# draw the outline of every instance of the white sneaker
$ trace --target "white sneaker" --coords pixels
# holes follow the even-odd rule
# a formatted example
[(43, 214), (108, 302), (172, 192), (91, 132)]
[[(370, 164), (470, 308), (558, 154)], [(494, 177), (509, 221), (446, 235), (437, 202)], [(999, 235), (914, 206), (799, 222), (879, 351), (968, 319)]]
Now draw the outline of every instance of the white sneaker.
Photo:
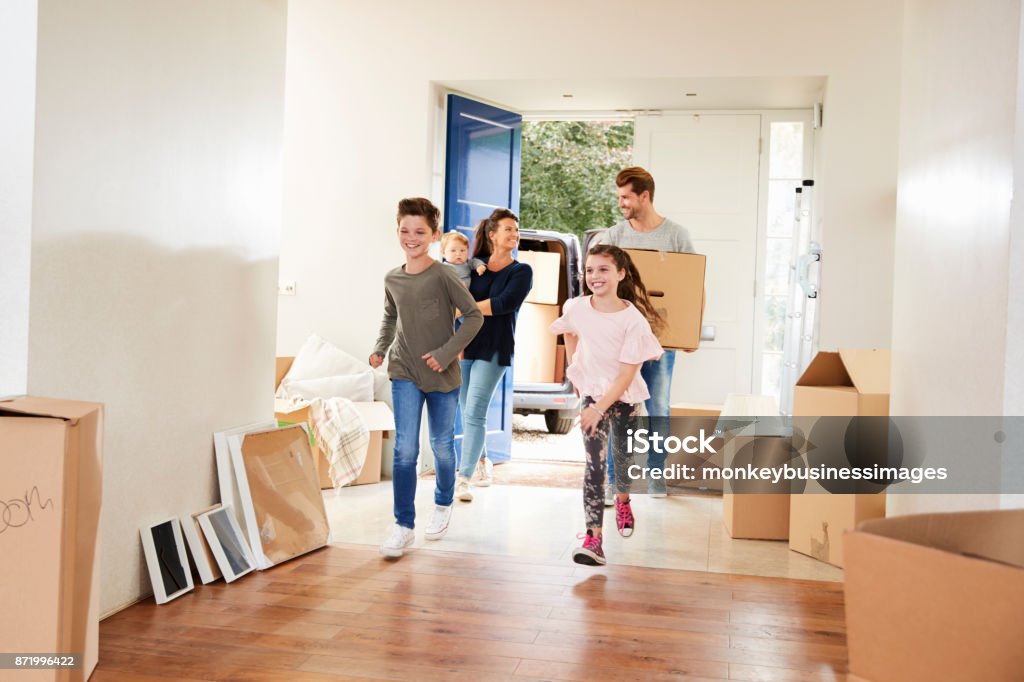
[(434, 541), (439, 540), (447, 533), (452, 512), (452, 505), (447, 506), (436, 506), (431, 520), (424, 532), (425, 539)]
[(616, 495), (615, 487), (611, 484), (605, 484), (604, 501), (604, 507), (611, 507), (615, 505)]
[(475, 485), (482, 487), (490, 487), (493, 481), (493, 464), (489, 459), (482, 457), (479, 462), (476, 471), (476, 476)]
[(380, 547), (380, 553), (386, 557), (397, 558), (402, 556), (404, 549), (412, 545), (415, 539), (415, 533), (412, 529), (396, 524), (395, 524), (389, 537)]
[(468, 479), (461, 475), (458, 475), (456, 480), (455, 493), (456, 498), (465, 502), (471, 502), (473, 499), (473, 495), (470, 489), (470, 485)]

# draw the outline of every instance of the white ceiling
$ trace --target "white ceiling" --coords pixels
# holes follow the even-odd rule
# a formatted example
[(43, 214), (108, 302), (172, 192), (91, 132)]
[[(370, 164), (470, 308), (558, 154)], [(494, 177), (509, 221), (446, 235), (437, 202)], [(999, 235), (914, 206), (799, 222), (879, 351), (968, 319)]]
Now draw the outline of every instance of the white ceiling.
[[(826, 79), (822, 76), (799, 76), (801, 77), (628, 79), (599, 79), (471, 80), (438, 82), (443, 87), (526, 114), (542, 114), (560, 112), (606, 112), (626, 110), (731, 109), (794, 109), (809, 108), (821, 101)], [(570, 99), (563, 94), (573, 94)]]

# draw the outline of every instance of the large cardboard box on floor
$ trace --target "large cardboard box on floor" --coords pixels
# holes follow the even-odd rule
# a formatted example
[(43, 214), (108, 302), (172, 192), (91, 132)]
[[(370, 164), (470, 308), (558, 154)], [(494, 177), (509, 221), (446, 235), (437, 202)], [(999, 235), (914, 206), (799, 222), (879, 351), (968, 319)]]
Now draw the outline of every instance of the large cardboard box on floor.
[(698, 254), (687, 254), (634, 249), (626, 249), (637, 268), (656, 309), (666, 321), (667, 326), (658, 337), (665, 349), (695, 349), (699, 346), (703, 316), (706, 256)]
[[(756, 468), (781, 466), (792, 458), (792, 430), (784, 425), (778, 415), (777, 403), (772, 397), (729, 394), (718, 421), (726, 437), (723, 452), (724, 466), (745, 466), (748, 461)], [(730, 537), (748, 539), (787, 540), (789, 531), (789, 484), (783, 481), (778, 484), (764, 481), (734, 481), (728, 485), (723, 497), (723, 522)], [(757, 422), (735, 429), (735, 418), (748, 419), (757, 417)]]
[[(809, 437), (818, 417), (884, 417), (888, 415), (889, 397), (890, 356), (888, 350), (845, 349), (837, 352), (819, 352), (798, 381), (794, 389), (794, 425)], [(884, 493), (831, 494), (817, 482), (809, 482), (804, 493), (791, 498), (789, 538), (790, 549), (840, 567), (844, 566), (842, 535), (863, 521), (885, 517), (885, 497)]]
[(6, 652), (80, 654), (83, 664), (75, 669), (8, 671), (16, 680), (86, 680), (97, 665), (100, 576), (98, 545), (101, 502), (103, 406), (97, 403), (28, 397), (0, 402), (0, 499), (5, 507), (0, 524), (0, 615), (0, 649)]
[[(361, 474), (348, 485), (359, 485), (381, 481), (383, 440), (388, 437), (388, 432), (394, 428), (391, 412), (386, 403), (375, 401), (373, 402), (352, 402), (370, 431), (370, 440), (364, 465)], [(288, 401), (275, 398), (275, 419), (281, 424), (305, 424), (311, 434), (312, 430), (308, 405), (296, 408), (289, 405)], [(329, 465), (324, 454), (316, 445), (315, 440), (311, 439), (311, 446), (321, 488), (325, 489), (334, 487), (329, 472)], [(292, 356), (281, 356), (276, 359), (275, 391), (280, 384), (294, 360)]]
[(549, 327), (560, 315), (559, 305), (545, 305), (526, 302), (521, 306), (516, 323), (515, 341), (516, 351), (513, 357), (513, 370), (516, 383), (553, 383), (555, 379), (556, 354), (558, 337), (549, 331)]
[(867, 521), (845, 537), (845, 605), (850, 677), (870, 682), (1007, 682), (1024, 679), (1024, 548), (1024, 509), (905, 516)]
[[(666, 466), (686, 465), (693, 468), (696, 480), (668, 480), (668, 485), (675, 487), (721, 492), (723, 488), (722, 481), (707, 475), (710, 470), (720, 469), (723, 461), (724, 438), (720, 436), (713, 439), (712, 444), (718, 453), (710, 455), (680, 451), (675, 453), (669, 453), (666, 459)], [(691, 403), (678, 403), (670, 406), (670, 422), (672, 434), (680, 438), (692, 435), (697, 436), (702, 429), (708, 435), (715, 431), (723, 405), (719, 404)]]
[(561, 254), (553, 252), (541, 251), (528, 251), (520, 250), (517, 257), (518, 261), (530, 265), (533, 272), (533, 284), (525, 302), (550, 305), (559, 304), (559, 285), (562, 278), (563, 267)]

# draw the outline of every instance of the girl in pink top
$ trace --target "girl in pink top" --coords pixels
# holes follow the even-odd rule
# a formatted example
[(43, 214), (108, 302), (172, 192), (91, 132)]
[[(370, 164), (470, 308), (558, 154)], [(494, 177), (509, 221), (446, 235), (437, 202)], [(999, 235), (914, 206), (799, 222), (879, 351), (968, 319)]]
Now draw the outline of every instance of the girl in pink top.
[[(550, 327), (551, 332), (564, 335), (567, 356), (570, 362), (567, 374), (583, 398), (580, 419), (587, 460), (584, 482), (584, 507), (587, 529), (582, 546), (574, 551), (573, 560), (579, 564), (600, 565), (607, 563), (602, 548), (604, 486), (609, 437), (616, 471), (627, 472), (626, 433), (639, 415), (640, 405), (650, 394), (638, 370), (643, 362), (660, 357), (663, 351), (650, 326), (659, 327), (665, 323), (653, 307), (637, 270), (627, 253), (616, 246), (598, 245), (588, 251), (585, 266), (585, 290), (593, 293), (566, 302), (561, 316)], [(628, 538), (633, 533), (634, 519), (630, 504), (628, 475), (617, 476), (616, 517), (619, 534)]]

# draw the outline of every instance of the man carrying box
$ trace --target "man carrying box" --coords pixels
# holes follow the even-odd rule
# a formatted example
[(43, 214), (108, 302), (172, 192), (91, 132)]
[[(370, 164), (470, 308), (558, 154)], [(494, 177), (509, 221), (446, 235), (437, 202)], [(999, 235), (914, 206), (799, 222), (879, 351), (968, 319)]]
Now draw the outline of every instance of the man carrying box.
[[(655, 185), (653, 177), (644, 168), (628, 167), (618, 173), (616, 180), (619, 207), (625, 219), (610, 228), (600, 239), (601, 243), (609, 244), (628, 249), (642, 249), (682, 253), (695, 253), (689, 234), (683, 226), (658, 214), (653, 205)], [(671, 384), (675, 360), (675, 350), (665, 350), (660, 359), (644, 362), (641, 367), (641, 374), (651, 396), (644, 404), (651, 420), (650, 429), (666, 435), (669, 431)], [(605, 506), (613, 506), (615, 473), (609, 448), (608, 459), (608, 482), (605, 493)], [(651, 449), (648, 459), (648, 467), (664, 469), (666, 454), (661, 447)], [(667, 487), (663, 478), (649, 480), (648, 493), (655, 497), (666, 497)]]

